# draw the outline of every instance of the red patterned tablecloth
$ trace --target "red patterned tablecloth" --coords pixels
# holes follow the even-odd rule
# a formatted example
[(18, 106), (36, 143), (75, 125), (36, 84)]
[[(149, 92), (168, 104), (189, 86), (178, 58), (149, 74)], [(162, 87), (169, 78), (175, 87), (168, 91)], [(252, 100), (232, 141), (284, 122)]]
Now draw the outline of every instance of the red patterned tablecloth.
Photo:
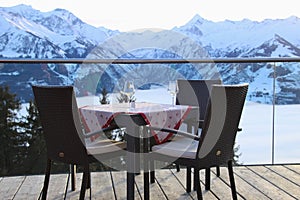
[[(191, 106), (175, 105), (161, 104), (142, 102), (135, 102), (135, 108), (129, 108), (129, 105), (124, 103), (118, 104), (114, 104), (94, 105), (86, 106), (79, 108), (80, 115), (86, 132), (96, 131), (102, 128), (109, 126), (115, 116), (121, 113), (135, 113), (139, 114), (143, 117), (147, 124), (158, 127), (167, 128), (179, 129), (179, 128), (183, 121), (191, 110)], [(154, 137), (158, 145), (168, 140), (172, 135), (171, 133), (159, 132), (153, 132)]]

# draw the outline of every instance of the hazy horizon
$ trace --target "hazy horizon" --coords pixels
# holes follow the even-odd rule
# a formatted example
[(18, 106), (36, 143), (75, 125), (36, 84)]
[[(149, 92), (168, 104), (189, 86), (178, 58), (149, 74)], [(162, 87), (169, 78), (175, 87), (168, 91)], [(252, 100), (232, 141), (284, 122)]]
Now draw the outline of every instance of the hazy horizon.
[(3, 0), (0, 7), (9, 7), (23, 4), (32, 6), (35, 9), (45, 12), (51, 11), (57, 8), (65, 9), (71, 12), (88, 24), (98, 27), (105, 27), (112, 30), (129, 31), (140, 29), (153, 29), (157, 28), (170, 30), (176, 26), (184, 25), (197, 14), (206, 19), (212, 21), (217, 22), (226, 20), (239, 21), (244, 19), (248, 19), (254, 21), (262, 21), (266, 19), (283, 19), (293, 16), (300, 17), (300, 11), (298, 8), (298, 2), (293, 0), (286, 0), (283, 4), (282, 2), (268, 0), (264, 1), (255, 0), (249, 1), (229, 0), (225, 1), (209, 0), (194, 0), (178, 1), (166, 0), (162, 1), (156, 0), (130, 0), (126, 1), (108, 0), (103, 1), (89, 0), (87, 1), (75, 0), (71, 3), (66, 0), (38, 1), (31, 0)]

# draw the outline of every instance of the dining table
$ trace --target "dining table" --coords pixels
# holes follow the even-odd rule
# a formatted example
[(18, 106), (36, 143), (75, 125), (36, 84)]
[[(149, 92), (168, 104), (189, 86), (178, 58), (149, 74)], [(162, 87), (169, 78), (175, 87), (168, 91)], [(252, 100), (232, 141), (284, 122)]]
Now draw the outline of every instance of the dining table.
[[(134, 102), (134, 104), (124, 103), (120, 103), (96, 105), (88, 105), (80, 107), (79, 111), (84, 128), (86, 132), (96, 131), (109, 126), (113, 123), (120, 127), (125, 127), (126, 148), (127, 154), (126, 153), (127, 177), (127, 200), (134, 200), (134, 187), (135, 175), (139, 173), (142, 167), (143, 168), (144, 182), (144, 199), (149, 199), (149, 170), (148, 165), (144, 159), (141, 163), (141, 155), (147, 154), (149, 149), (145, 141), (149, 142), (148, 138), (152, 138), (152, 143), (157, 144), (161, 144), (170, 140), (175, 136), (171, 133), (163, 132), (158, 130), (154, 131), (154, 130), (149, 134), (142, 131), (142, 126), (153, 126), (163, 128), (179, 129), (184, 122), (190, 119), (196, 119), (199, 112), (199, 108), (194, 106), (182, 105), (174, 105), (145, 102)], [(91, 142), (96, 141), (99, 136), (95, 135), (94, 137), (90, 138)], [(186, 128), (191, 130), (191, 127), (197, 127), (197, 124), (191, 124)]]

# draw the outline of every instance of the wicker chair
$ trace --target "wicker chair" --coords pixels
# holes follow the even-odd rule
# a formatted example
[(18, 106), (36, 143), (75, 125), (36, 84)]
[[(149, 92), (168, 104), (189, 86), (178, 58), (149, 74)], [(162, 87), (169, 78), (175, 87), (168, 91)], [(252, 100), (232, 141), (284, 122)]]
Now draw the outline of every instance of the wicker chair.
[[(206, 112), (207, 105), (209, 100), (212, 85), (217, 84), (222, 84), (222, 81), (220, 79), (204, 80), (188, 80), (180, 79), (182, 80), (177, 80), (177, 82), (179, 90), (178, 94), (176, 96), (176, 104), (185, 105), (198, 106), (199, 108), (199, 118), (197, 121), (201, 130), (203, 123)], [(206, 169), (206, 177), (205, 186), (206, 190), (210, 190), (210, 169)], [(216, 167), (217, 177), (221, 176), (220, 175), (220, 170), (219, 166)], [(178, 165), (176, 165), (177, 169), (177, 171), (181, 171)], [(187, 175), (190, 176), (191, 172), (189, 169), (186, 173), (190, 173)], [(196, 190), (195, 183), (194, 184), (194, 190)], [(186, 189), (190, 191), (190, 188)], [(198, 132), (195, 133), (198, 134)]]
[(121, 142), (112, 142), (108, 140), (102, 140), (92, 145), (87, 146), (85, 143), (86, 139), (96, 134), (100, 134), (106, 131), (109, 131), (118, 127), (113, 125), (98, 132), (84, 134), (79, 115), (78, 109), (73, 88), (72, 86), (32, 86), (35, 99), (41, 121), (47, 149), (47, 163), (44, 184), (42, 192), (42, 199), (46, 199), (50, 176), (50, 173), (52, 162), (60, 162), (72, 165), (79, 165), (83, 167), (83, 175), (80, 195), (79, 199), (84, 199), (86, 189), (91, 187), (90, 186), (91, 179), (90, 178), (89, 164), (93, 162), (97, 162), (101, 159), (105, 159), (123, 154), (123, 149), (125, 148), (125, 144)]
[[(211, 93), (211, 97), (207, 108), (211, 112), (207, 112), (205, 117), (200, 136), (180, 131), (168, 129), (161, 129), (157, 127), (148, 127), (149, 130), (153, 129), (170, 132), (181, 135), (185, 139), (152, 146), (152, 150), (150, 158), (150, 162), (157, 160), (168, 161), (185, 166), (189, 169), (194, 168), (196, 189), (198, 199), (202, 199), (202, 194), (201, 190), (199, 173), (200, 169), (208, 169), (216, 166), (227, 165), (229, 174), (232, 194), (233, 199), (237, 199), (235, 184), (232, 165), (234, 153), (234, 146), (236, 135), (246, 96), (248, 89), (248, 84), (242, 84), (238, 85), (213, 85)], [(181, 142), (189, 143), (190, 144), (183, 149), (179, 148)], [(190, 184), (189, 180), (186, 184)]]
[(214, 80), (188, 80), (180, 79), (182, 80), (177, 80), (177, 82), (179, 90), (177, 95), (176, 96), (176, 104), (181, 105), (185, 105), (198, 106), (199, 108), (199, 118), (198, 122), (199, 124), (199, 128), (202, 128), (203, 122), (205, 115), (207, 109), (206, 109), (210, 95), (210, 93), (212, 85), (217, 84), (222, 84), (222, 81), (218, 79)]

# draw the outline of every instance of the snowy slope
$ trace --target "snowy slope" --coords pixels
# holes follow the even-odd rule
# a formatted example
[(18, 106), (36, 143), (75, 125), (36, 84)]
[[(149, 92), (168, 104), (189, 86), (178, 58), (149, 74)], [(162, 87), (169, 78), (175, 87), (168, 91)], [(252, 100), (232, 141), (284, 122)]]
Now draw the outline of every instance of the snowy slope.
[[(274, 20), (265, 20), (261, 22), (247, 20), (215, 22), (209, 21), (197, 15), (184, 25), (176, 27), (171, 30), (149, 30), (142, 32), (133, 32), (123, 33), (113, 30), (109, 30), (104, 27), (97, 28), (85, 23), (67, 10), (58, 9), (48, 12), (41, 12), (25, 5), (21, 5), (8, 8), (0, 8), (0, 57), (17, 58), (76, 58), (99, 59), (135, 58), (144, 59), (177, 58), (186, 59), (240, 57), (300, 57), (300, 20), (296, 17)], [(73, 84), (78, 85), (78, 92), (84, 93), (97, 93), (103, 88), (112, 91), (119, 88), (122, 83), (121, 77), (127, 74), (135, 74), (130, 77), (136, 80), (137, 87), (149, 88), (151, 84), (163, 85), (170, 80), (180, 78), (192, 79), (213, 78), (220, 78), (226, 83), (250, 82), (249, 98), (257, 102), (271, 103), (273, 95), (273, 73), (274, 67), (269, 63), (256, 63), (252, 64), (230, 64), (206, 65), (202, 64), (194, 65), (189, 64), (157, 65), (67, 65), (37, 65), (34, 69), (19, 65), (4, 65), (0, 70), (1, 84), (7, 84), (26, 101), (32, 97), (27, 91), (31, 83), (48, 84)], [(300, 103), (300, 83), (300, 68), (297, 63), (279, 64), (276, 68), (276, 80), (275, 84), (277, 103), (282, 104)]]
[(173, 29), (189, 36), (195, 40), (201, 42), (203, 46), (210, 46), (215, 49), (224, 49), (232, 50), (236, 48), (246, 48), (246, 49), (260, 45), (269, 39), (274, 38), (275, 34), (279, 35), (283, 37), (288, 41), (298, 46), (300, 45), (300, 37), (299, 39), (300, 31), (300, 19), (296, 17), (291, 17), (286, 19), (270, 20), (265, 20), (261, 22), (252, 21), (248, 20), (236, 21), (230, 21), (228, 20), (220, 22), (215, 22), (209, 21), (204, 19), (198, 15), (197, 15), (186, 24), (180, 27), (176, 27)]

